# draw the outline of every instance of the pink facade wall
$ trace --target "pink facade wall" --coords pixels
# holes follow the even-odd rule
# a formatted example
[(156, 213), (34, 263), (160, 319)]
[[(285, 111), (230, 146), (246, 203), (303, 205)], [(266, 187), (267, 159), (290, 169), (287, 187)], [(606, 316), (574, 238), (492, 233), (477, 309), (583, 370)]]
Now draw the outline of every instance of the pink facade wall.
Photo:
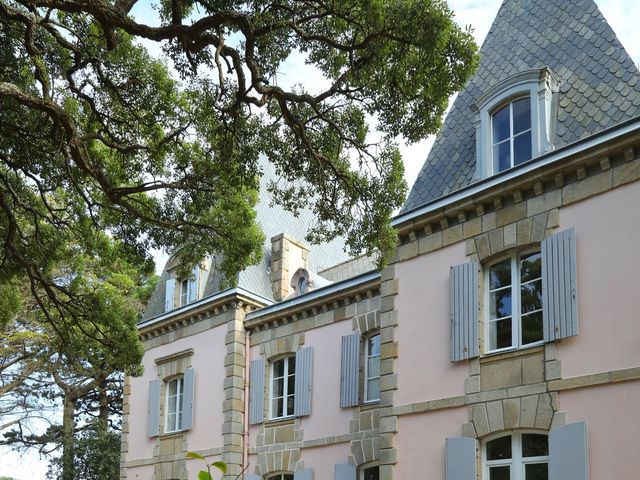
[(560, 210), (560, 229), (575, 227), (577, 252), (579, 336), (562, 341), (558, 348), (563, 378), (638, 366), (640, 362), (640, 281), (640, 182), (636, 182)]
[(301, 418), (301, 426), (304, 431), (304, 438), (307, 440), (345, 434), (349, 433), (349, 422), (353, 417), (353, 408), (341, 409), (339, 405), (340, 395), (341, 337), (353, 333), (351, 319), (318, 328), (305, 333), (305, 347), (314, 346), (314, 351), (311, 416)]
[(449, 437), (462, 436), (462, 425), (468, 421), (468, 407), (449, 409), (424, 414), (406, 415), (398, 418), (398, 431), (394, 440), (397, 451), (397, 463), (394, 469), (394, 478), (401, 479), (445, 479), (445, 440)]
[(314, 475), (314, 480), (332, 480), (335, 476), (335, 464), (340, 463), (348, 463), (348, 457), (350, 453), (350, 448), (349, 443), (344, 443), (340, 444), (320, 447), (303, 449), (301, 453), (301, 460), (303, 460), (305, 468), (312, 468)]
[(142, 480), (146, 480), (153, 479), (155, 474), (155, 466), (151, 465), (146, 465), (137, 467), (127, 468), (127, 480), (135, 480), (137, 479)]
[(460, 395), (464, 395), (464, 380), (469, 374), (469, 367), (463, 363), (459, 364), (451, 364), (450, 356), (449, 270), (451, 266), (467, 262), (464, 241), (440, 250), (395, 265), (395, 275), (399, 280), (399, 293), (395, 298), (395, 304), (399, 317), (399, 324), (395, 331), (399, 347), (399, 356), (395, 367), (398, 374), (398, 390), (395, 396), (396, 405)]
[(589, 456), (589, 473), (591, 479), (640, 479), (640, 456), (638, 452), (638, 433), (640, 429), (640, 381), (629, 382), (569, 391), (560, 393), (560, 408), (567, 412), (567, 422), (586, 421), (587, 425)]
[(150, 380), (157, 378), (157, 370), (155, 359), (191, 348), (194, 352), (191, 362), (195, 372), (193, 429), (187, 432), (188, 447), (192, 450), (209, 449), (223, 446), (222, 432), (223, 416), (222, 409), (224, 397), (223, 381), (225, 376), (224, 359), (226, 352), (224, 340), (227, 325), (222, 325), (213, 329), (172, 342), (146, 351), (142, 363), (144, 367), (144, 376), (131, 379), (131, 387), (128, 443), (129, 449), (126, 456), (126, 461), (153, 457), (156, 439), (147, 437), (148, 384)]

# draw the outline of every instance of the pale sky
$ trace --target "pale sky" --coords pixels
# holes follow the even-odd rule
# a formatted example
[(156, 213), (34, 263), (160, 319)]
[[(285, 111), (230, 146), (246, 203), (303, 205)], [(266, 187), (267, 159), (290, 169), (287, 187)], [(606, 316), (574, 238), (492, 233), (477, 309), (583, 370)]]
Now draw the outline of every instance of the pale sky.
[[(636, 0), (595, 0), (598, 6), (635, 63), (640, 65), (640, 29), (637, 22), (640, 17), (640, 2)], [(462, 26), (473, 25), (474, 35), (478, 44), (482, 43), (501, 4), (501, 0), (449, 0), (449, 4), (455, 14), (456, 21)], [(47, 462), (39, 459), (37, 454), (29, 454), (22, 457), (0, 448), (0, 476), (9, 476), (19, 480), (44, 480)], [(409, 185), (412, 185), (426, 157), (434, 138), (429, 138), (417, 144), (402, 147), (406, 171), (405, 177)], [(280, 83), (300, 83), (307, 84), (322, 80), (317, 77), (317, 72), (310, 71), (301, 60), (290, 65), (283, 74)], [(166, 257), (160, 256), (157, 260), (157, 269), (162, 269)]]

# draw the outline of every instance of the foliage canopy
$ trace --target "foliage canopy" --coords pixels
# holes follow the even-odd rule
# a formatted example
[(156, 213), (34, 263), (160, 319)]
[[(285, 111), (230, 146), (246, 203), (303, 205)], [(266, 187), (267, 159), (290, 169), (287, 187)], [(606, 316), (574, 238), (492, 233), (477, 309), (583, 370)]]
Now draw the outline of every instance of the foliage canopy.
[[(191, 265), (208, 254), (223, 254), (221, 269), (231, 280), (237, 272), (260, 257), (263, 237), (255, 218), (261, 156), (273, 163), (282, 181), (270, 186), (274, 201), (294, 211), (304, 203), (318, 219), (307, 240), (319, 241), (344, 235), (352, 252), (381, 250), (385, 259), (395, 246), (395, 235), (389, 224), (392, 212), (401, 205), (406, 191), (401, 157), (393, 139), (400, 135), (412, 143), (437, 130), (449, 96), (462, 87), (476, 65), (476, 47), (469, 33), (457, 27), (444, 0), (298, 0), (162, 0), (153, 4), (158, 18), (146, 23), (133, 16), (138, 0), (0, 0), (0, 238), (0, 275), (2, 282), (26, 274), (41, 302), (58, 299), (55, 306), (63, 315), (75, 315), (73, 303), (81, 298), (67, 296), (67, 281), (54, 275), (56, 263), (66, 256), (94, 252), (104, 233), (122, 243), (120, 254), (131, 260), (144, 257), (149, 247), (179, 250), (182, 262)], [(326, 84), (285, 88), (277, 84), (278, 75), (294, 56), (302, 56), (326, 77)], [(175, 69), (151, 56), (144, 45), (158, 43)], [(382, 139), (371, 142), (366, 119), (375, 117)]]

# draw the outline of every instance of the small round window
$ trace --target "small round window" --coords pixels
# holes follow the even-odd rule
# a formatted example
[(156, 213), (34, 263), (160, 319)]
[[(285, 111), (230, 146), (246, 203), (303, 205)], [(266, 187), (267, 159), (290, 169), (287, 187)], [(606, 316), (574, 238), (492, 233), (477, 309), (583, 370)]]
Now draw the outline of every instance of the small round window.
[(308, 282), (306, 277), (302, 276), (298, 281), (297, 290), (298, 294), (303, 294), (307, 292), (308, 288)]

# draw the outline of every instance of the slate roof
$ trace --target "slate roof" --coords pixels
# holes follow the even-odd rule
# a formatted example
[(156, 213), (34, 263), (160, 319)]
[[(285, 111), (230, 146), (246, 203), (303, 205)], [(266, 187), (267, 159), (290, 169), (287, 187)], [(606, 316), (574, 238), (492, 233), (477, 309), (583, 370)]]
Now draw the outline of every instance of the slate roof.
[[(298, 240), (303, 241), (309, 228), (316, 220), (310, 210), (301, 210), (297, 218), (279, 206), (269, 206), (270, 195), (267, 191), (268, 181), (278, 179), (273, 165), (268, 162), (264, 161), (260, 163), (263, 171), (259, 201), (256, 207), (257, 219), (265, 234), (265, 243), (263, 247), (263, 259), (259, 264), (248, 267), (239, 274), (238, 286), (272, 301), (273, 297), (270, 274), (271, 238), (279, 234), (284, 233)], [(318, 245), (311, 245), (309, 256), (309, 271), (316, 272), (345, 261), (350, 257), (344, 252), (344, 240), (336, 239), (331, 242)], [(164, 312), (165, 283), (168, 277), (166, 270), (173, 260), (169, 259), (158, 282), (157, 286), (143, 314), (141, 321), (145, 321)], [(213, 267), (209, 274), (203, 293), (203, 299), (220, 291), (221, 276)]]
[(560, 87), (555, 136), (551, 141), (555, 147), (561, 147), (640, 115), (640, 74), (593, 0), (505, 0), (502, 5), (480, 51), (480, 65), (475, 75), (456, 99), (402, 209), (403, 213), (418, 207), (480, 179), (474, 177), (476, 170), (476, 144), (474, 122), (475, 115), (471, 107), (481, 95), (498, 82), (519, 72), (549, 67), (560, 80)]

